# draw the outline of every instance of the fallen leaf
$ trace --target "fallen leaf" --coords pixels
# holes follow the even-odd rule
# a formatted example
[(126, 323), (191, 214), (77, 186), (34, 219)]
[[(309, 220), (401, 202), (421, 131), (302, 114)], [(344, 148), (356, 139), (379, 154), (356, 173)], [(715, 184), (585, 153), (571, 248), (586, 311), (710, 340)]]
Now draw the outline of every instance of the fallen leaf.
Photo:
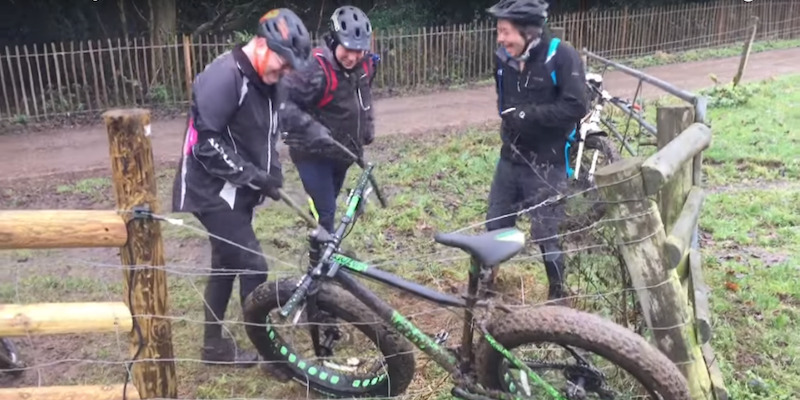
[(726, 281), (725, 284), (726, 289), (733, 292), (738, 292), (740, 288), (738, 284), (734, 283), (735, 282)]

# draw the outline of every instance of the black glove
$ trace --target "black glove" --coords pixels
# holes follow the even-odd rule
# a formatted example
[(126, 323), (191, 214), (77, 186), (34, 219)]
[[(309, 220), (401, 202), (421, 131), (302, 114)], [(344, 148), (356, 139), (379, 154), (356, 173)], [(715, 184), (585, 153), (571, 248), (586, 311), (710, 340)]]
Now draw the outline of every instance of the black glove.
[(304, 132), (287, 132), (284, 137), (284, 143), (289, 146), (298, 149), (319, 149), (332, 140), (329, 129), (323, 125), (318, 123), (310, 125), (309, 129)]
[(283, 180), (282, 170), (278, 168), (273, 168), (270, 174), (263, 170), (259, 170), (252, 182), (252, 183), (260, 193), (276, 201), (280, 201), (280, 196), (278, 189), (282, 188)]
[(509, 109), (505, 110), (501, 113), (501, 117), (506, 124), (513, 130), (517, 130), (522, 129), (525, 121), (526, 114), (527, 114), (526, 110), (520, 107), (515, 108), (517, 109)]

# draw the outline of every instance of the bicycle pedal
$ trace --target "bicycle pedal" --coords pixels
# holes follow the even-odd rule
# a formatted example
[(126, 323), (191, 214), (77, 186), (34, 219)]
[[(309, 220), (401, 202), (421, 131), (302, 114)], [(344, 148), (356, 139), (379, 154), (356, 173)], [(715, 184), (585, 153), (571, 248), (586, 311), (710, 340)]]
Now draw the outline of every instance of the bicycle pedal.
[(440, 345), (446, 342), (449, 337), (449, 332), (442, 330), (434, 336), (434, 341), (435, 343)]

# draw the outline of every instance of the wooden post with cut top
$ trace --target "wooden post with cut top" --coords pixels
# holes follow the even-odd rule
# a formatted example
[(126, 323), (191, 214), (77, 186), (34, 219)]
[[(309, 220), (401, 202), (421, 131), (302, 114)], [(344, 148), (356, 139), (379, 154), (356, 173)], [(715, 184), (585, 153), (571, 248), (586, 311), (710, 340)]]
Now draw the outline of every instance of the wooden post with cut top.
[(177, 398), (177, 382), (174, 361), (170, 320), (158, 317), (166, 315), (168, 302), (166, 272), (159, 266), (164, 266), (164, 247), (162, 239), (160, 222), (148, 217), (148, 213), (138, 214), (131, 211), (141, 209), (154, 214), (159, 212), (152, 147), (150, 139), (150, 111), (142, 109), (117, 109), (105, 112), (103, 116), (108, 135), (113, 182), (117, 206), (127, 225), (128, 241), (120, 250), (122, 264), (137, 267), (124, 270), (124, 300), (133, 317), (134, 328), (131, 332), (131, 353), (134, 358), (132, 366), (132, 382), (142, 399), (157, 398)]
[(596, 172), (595, 177), (603, 199), (610, 204), (608, 218), (612, 220), (615, 227), (617, 244), (630, 275), (648, 327), (652, 333), (657, 347), (677, 365), (687, 379), (693, 400), (711, 399), (710, 380), (702, 352), (696, 344), (694, 328), (688, 309), (688, 300), (676, 271), (669, 264), (665, 249), (666, 235), (659, 210), (655, 202), (649, 198), (645, 185), (644, 162), (641, 157), (632, 157), (604, 167)]
[(752, 16), (752, 24), (750, 30), (750, 34), (745, 42), (740, 60), (740, 63), (736, 74), (732, 80), (733, 86), (737, 86), (740, 82), (744, 74), (748, 60), (750, 56), (753, 42), (754, 42), (756, 36), (759, 19), (757, 16)]
[[(680, 214), (689, 192), (692, 188), (692, 163), (684, 163), (664, 185), (658, 194), (658, 203), (661, 216), (666, 232), (670, 232)], [(694, 109), (689, 105), (682, 104), (674, 106), (658, 106), (657, 111), (657, 148), (661, 150), (674, 139), (688, 128), (694, 121)]]

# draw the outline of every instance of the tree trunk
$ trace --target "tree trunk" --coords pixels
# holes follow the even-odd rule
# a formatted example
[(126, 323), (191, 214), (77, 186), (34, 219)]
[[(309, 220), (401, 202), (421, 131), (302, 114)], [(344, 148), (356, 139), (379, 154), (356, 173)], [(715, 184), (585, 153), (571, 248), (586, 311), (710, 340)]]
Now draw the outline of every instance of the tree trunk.
[(128, 30), (127, 23), (127, 19), (125, 7), (125, 0), (118, 0), (119, 16), (122, 29), (123, 33), (123, 36), (127, 38), (129, 33)]
[(150, 12), (149, 31), (152, 49), (151, 66), (151, 76), (152, 82), (148, 82), (148, 90), (151, 83), (156, 85), (160, 84), (167, 85), (167, 78), (172, 71), (177, 66), (167, 65), (164, 63), (165, 59), (164, 54), (171, 49), (161, 47), (171, 43), (176, 38), (177, 30), (177, 9), (176, 0), (148, 0), (148, 4)]

